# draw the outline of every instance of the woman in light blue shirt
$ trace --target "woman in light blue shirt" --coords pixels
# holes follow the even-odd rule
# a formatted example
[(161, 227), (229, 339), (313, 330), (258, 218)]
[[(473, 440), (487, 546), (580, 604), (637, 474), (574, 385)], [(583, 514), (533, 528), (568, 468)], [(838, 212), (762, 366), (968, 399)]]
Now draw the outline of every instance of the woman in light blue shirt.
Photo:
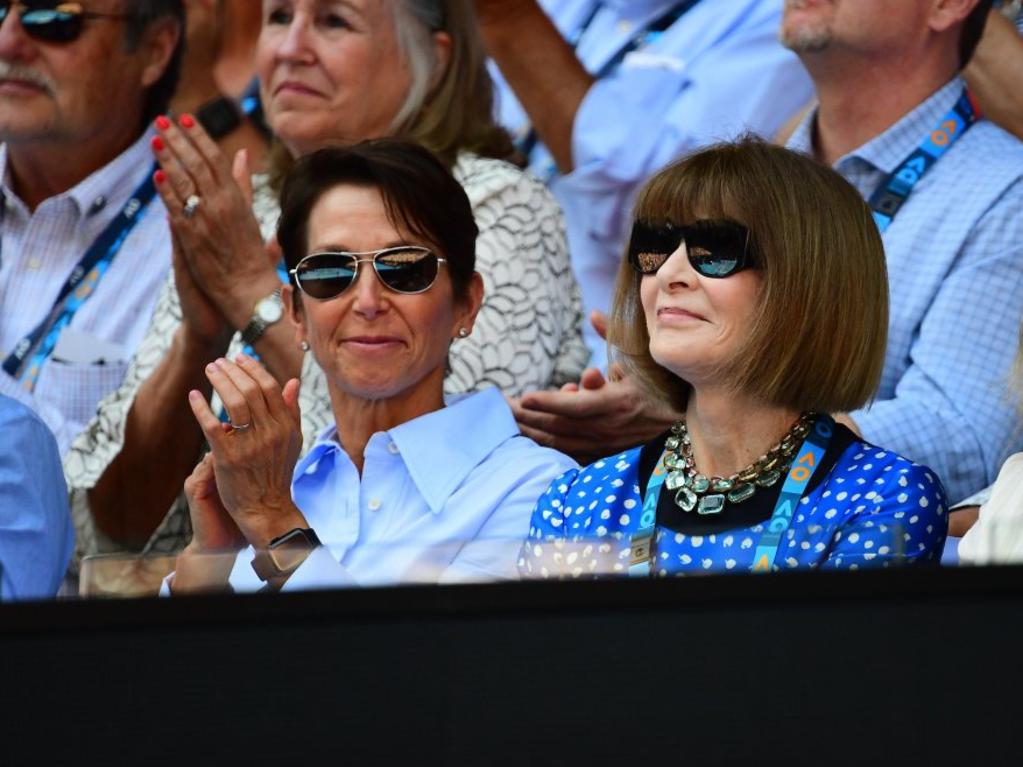
[(323, 149), (298, 162), (285, 183), (278, 237), (291, 278), (281, 295), (295, 326), (295, 344), (311, 351), (326, 376), (336, 423), (322, 432), (311, 452), (298, 464), (301, 442), (297, 379), (281, 388), (257, 361), (247, 357), (213, 362), (205, 371), (232, 420), (221, 424), (200, 393), (192, 391), (189, 402), (212, 448), (185, 484), (194, 532), (169, 586), (174, 593), (230, 587), (237, 590), (318, 588), (405, 582), (484, 580), (514, 576), (518, 543), (528, 530), (531, 507), (553, 478), (574, 465), (570, 459), (520, 436), (510, 409), (498, 391), (489, 390), (445, 402), (442, 388), (449, 346), (470, 335), (483, 298), (483, 281), (474, 269), (476, 228), (468, 198), (447, 169), (424, 149), (404, 142), (378, 141), (346, 149)]

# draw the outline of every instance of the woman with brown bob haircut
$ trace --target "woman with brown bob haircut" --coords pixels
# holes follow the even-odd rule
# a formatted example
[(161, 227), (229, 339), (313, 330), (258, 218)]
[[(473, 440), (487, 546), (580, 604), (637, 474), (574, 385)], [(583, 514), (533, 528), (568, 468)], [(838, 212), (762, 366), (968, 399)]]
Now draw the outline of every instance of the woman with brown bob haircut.
[(537, 505), (519, 568), (527, 576), (603, 574), (680, 575), (696, 572), (758, 572), (821, 567), (845, 569), (938, 561), (947, 529), (946, 500), (940, 481), (930, 470), (866, 442), (829, 416), (865, 405), (878, 385), (884, 355), (888, 309), (886, 267), (882, 243), (869, 210), (855, 190), (833, 171), (804, 156), (752, 139), (707, 148), (662, 170), (640, 192), (629, 248), (621, 267), (608, 339), (623, 364), (656, 397), (685, 416), (652, 442), (559, 477)]

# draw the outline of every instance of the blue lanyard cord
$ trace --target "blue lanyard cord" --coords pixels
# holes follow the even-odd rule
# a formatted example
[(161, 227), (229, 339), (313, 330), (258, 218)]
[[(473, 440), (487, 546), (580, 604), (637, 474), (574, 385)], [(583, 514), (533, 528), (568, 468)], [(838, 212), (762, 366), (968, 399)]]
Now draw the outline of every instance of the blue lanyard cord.
[[(755, 549), (752, 572), (769, 572), (774, 564), (782, 537), (789, 528), (795, 511), (818, 468), (830, 442), (834, 429), (834, 421), (828, 414), (817, 416), (813, 427), (801, 445), (789, 470), (771, 518)], [(653, 542), (656, 526), (656, 512), (661, 492), (668, 472), (664, 462), (670, 452), (665, 449), (648, 481), (638, 529), (630, 538), (631, 553), (629, 567), (629, 577), (649, 577), (653, 555)]]
[[(288, 284), (289, 278), (285, 261), (278, 262), (276, 269), (277, 273), (283, 284)], [(246, 344), (243, 348), (243, 352), (257, 361), (262, 361), (259, 355), (251, 345)], [(218, 415), (220, 421), (226, 423), (230, 421), (230, 417), (223, 403), (221, 402)]]
[(968, 92), (965, 88), (955, 106), (946, 114), (913, 152), (901, 162), (897, 169), (885, 179), (871, 197), (869, 203), (876, 223), (882, 234), (886, 231), (918, 182), (928, 171), (980, 117), (979, 111)]
[[(696, 4), (700, 0), (683, 0), (666, 13), (637, 30), (636, 34), (609, 60), (593, 75), (596, 80), (603, 79), (615, 71), (624, 61), (629, 54), (635, 51), (646, 42), (653, 42)], [(580, 44), (599, 13), (603, 8), (603, 3), (597, 3), (589, 15), (568, 40), (573, 49), (577, 50)], [(527, 160), (539, 141), (535, 128), (531, 128), (518, 144), (518, 149)]]
[(76, 314), (93, 294), (125, 242), (156, 194), (151, 172), (135, 191), (122, 210), (99, 236), (72, 271), (46, 318), (32, 331), (16, 344), (14, 349), (3, 363), (3, 370), (13, 378), (19, 378), (26, 390), (33, 391), (44, 363), (52, 354), (62, 330), (69, 325)]
[(834, 421), (829, 415), (821, 415), (817, 420), (796, 454), (797, 458), (792, 463), (771, 518), (755, 550), (752, 572), (770, 572), (775, 561), (782, 537), (789, 529), (796, 509), (812, 478), (815, 474), (827, 449), (834, 431)]

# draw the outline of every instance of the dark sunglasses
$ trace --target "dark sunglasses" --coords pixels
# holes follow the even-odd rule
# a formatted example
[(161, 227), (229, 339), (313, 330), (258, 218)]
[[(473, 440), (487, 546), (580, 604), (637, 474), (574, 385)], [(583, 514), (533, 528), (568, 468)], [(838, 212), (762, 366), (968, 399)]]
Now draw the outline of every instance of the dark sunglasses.
[(372, 263), (376, 275), (387, 288), (402, 294), (415, 294), (424, 292), (432, 286), (439, 274), (439, 264), (447, 262), (428, 249), (420, 246), (399, 246), (376, 251), (358, 253), (342, 252), (322, 252), (310, 254), (302, 259), (290, 273), (303, 293), (317, 300), (327, 300), (339, 295), (356, 281), (360, 263)]
[(14, 2), (10, 0), (0, 0), (0, 25), (4, 22), (14, 7), (20, 7), (19, 17), (21, 25), (27, 35), (36, 40), (54, 43), (65, 43), (73, 41), (80, 36), (84, 20), (97, 19), (124, 19), (131, 18), (132, 14), (105, 13), (87, 11), (78, 2), (56, 2), (49, 0)]
[(703, 277), (714, 278), (724, 278), (756, 265), (749, 230), (743, 225), (728, 220), (699, 220), (683, 227), (669, 223), (654, 225), (640, 220), (634, 224), (628, 250), (628, 261), (639, 274), (654, 275), (684, 241), (689, 261), (693, 269)]

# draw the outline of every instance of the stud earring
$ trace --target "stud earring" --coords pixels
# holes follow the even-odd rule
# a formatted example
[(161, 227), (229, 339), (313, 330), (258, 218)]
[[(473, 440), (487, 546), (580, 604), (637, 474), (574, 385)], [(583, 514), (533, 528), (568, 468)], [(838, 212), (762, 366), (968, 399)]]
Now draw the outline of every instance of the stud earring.
[(304, 340), (300, 342), (300, 347), (303, 352), (307, 352), (310, 350), (310, 346), (308, 342), (309, 341)]
[(458, 337), (462, 339), (467, 338), (470, 334), (470, 332), (467, 328), (463, 327), (458, 330)]

